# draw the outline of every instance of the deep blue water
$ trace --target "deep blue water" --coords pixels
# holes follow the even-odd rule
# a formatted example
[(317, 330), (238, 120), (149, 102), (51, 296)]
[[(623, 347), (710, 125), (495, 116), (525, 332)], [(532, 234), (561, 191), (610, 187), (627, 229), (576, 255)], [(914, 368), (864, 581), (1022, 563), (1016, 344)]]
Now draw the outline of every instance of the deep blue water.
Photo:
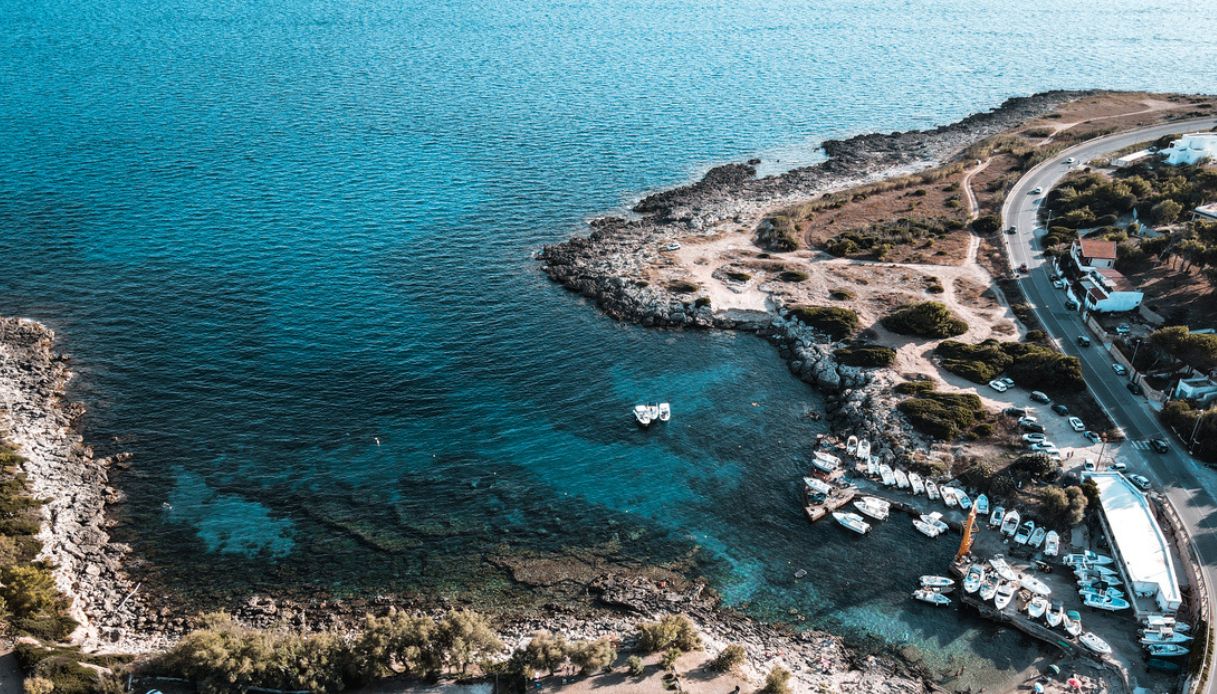
[[(814, 624), (926, 646), (932, 662), (987, 662), (977, 680), (1030, 658), (1028, 645), (907, 603), (908, 581), (950, 554), (893, 525), (861, 543), (830, 526), (810, 527), (799, 518), (796, 483), (800, 453), (817, 428), (801, 414), (819, 398), (787, 374), (769, 346), (748, 336), (649, 331), (612, 322), (540, 276), (529, 252), (579, 231), (584, 218), (618, 208), (645, 191), (686, 180), (711, 164), (761, 154), (771, 169), (815, 159), (823, 138), (940, 124), (1019, 95), (1053, 87), (1217, 91), (1217, 13), (1209, 2), (989, 3), (686, 1), (452, 3), (314, 0), (282, 2), (7, 0), (0, 13), (0, 313), (30, 315), (53, 325), (74, 357), (91, 440), (135, 452), (134, 468), (117, 479), (130, 496), (117, 534), (151, 562), (150, 577), (161, 586), (210, 597), (284, 587), (511, 596), (502, 574), (482, 559), (497, 553), (589, 547), (623, 562), (688, 559), (733, 603), (775, 620), (800, 611)], [(635, 400), (671, 399), (677, 413), (671, 425), (643, 435), (626, 418)]]

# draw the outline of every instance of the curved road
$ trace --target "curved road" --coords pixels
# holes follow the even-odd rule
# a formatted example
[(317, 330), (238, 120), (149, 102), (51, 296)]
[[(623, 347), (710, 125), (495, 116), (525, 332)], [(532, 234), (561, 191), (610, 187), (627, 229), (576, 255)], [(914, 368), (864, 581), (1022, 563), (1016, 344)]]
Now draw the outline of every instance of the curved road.
[[(1141, 128), (1088, 141), (1063, 151), (1030, 170), (1011, 189), (1002, 208), (1002, 230), (1014, 225), (1017, 233), (1006, 235), (1012, 267), (1025, 263), (1030, 271), (1019, 280), (1025, 295), (1043, 326), (1066, 353), (1079, 357), (1088, 387), (1116, 424), (1126, 431), (1129, 442), (1161, 437), (1170, 443), (1170, 450), (1164, 454), (1141, 450), (1125, 442), (1120, 448), (1120, 457), (1126, 460), (1131, 471), (1147, 476), (1170, 500), (1191, 533), (1193, 543), (1202, 560), (1205, 579), (1210, 592), (1217, 587), (1217, 474), (1181, 451), (1181, 442), (1165, 433), (1143, 397), (1132, 395), (1124, 386), (1127, 379), (1114, 373), (1108, 353), (1097, 344), (1089, 348), (1078, 348), (1075, 338), (1087, 333), (1079, 313), (1064, 308), (1064, 292), (1054, 289), (1050, 281), (1051, 266), (1045, 263), (1039, 241), (1045, 230), (1038, 227), (1037, 212), (1043, 196), (1031, 193), (1038, 186), (1047, 192), (1074, 168), (1064, 162), (1073, 156), (1080, 164), (1142, 142), (1152, 141), (1164, 135), (1209, 129), (1217, 126), (1217, 118), (1210, 117)], [(1217, 677), (1210, 677), (1203, 691), (1217, 694)], [(1209, 603), (1209, 624), (1213, 624), (1213, 604)]]

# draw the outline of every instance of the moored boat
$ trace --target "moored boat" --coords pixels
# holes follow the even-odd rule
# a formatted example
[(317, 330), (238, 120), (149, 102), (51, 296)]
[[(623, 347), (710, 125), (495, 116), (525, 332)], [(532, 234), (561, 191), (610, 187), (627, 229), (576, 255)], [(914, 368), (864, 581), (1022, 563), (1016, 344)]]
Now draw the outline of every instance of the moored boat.
[(1010, 581), (1017, 580), (1018, 576), (1012, 569), (1002, 555), (996, 555), (990, 561), (991, 566), (996, 574), (1005, 580)]
[(913, 592), (913, 597), (918, 600), (938, 606), (948, 606), (951, 602), (950, 598), (938, 592), (928, 589), (923, 588)]
[(1113, 564), (1115, 560), (1108, 556), (1098, 554), (1088, 550), (1081, 553), (1072, 553), (1065, 556), (1062, 561), (1067, 565), (1076, 566), (1082, 564), (1103, 566)]
[(1098, 585), (1086, 583), (1079, 584), (1079, 593), (1082, 597), (1091, 596), (1097, 599), (1123, 599), (1125, 596), (1123, 592), (1113, 587), (1104, 587), (1102, 583)]
[(1049, 607), (1048, 601), (1042, 597), (1038, 596), (1027, 602), (1027, 612), (1030, 617), (1034, 619), (1039, 619), (1045, 614)]
[(886, 464), (882, 464), (879, 469), (882, 482), (885, 486), (893, 486), (897, 483), (891, 467)]
[(938, 500), (940, 497), (940, 492), (936, 483), (932, 479), (927, 479), (925, 482), (927, 497), (931, 500)]
[(1007, 512), (1001, 526), (1000, 532), (1005, 535), (1010, 536), (1014, 535), (1018, 528), (1021, 518), (1017, 510), (1012, 509)]
[(1109, 644), (1092, 632), (1086, 632), (1079, 637), (1079, 642), (1088, 649), (1095, 653), (1102, 655), (1110, 654), (1112, 650)]
[(857, 451), (859, 439), (854, 435), (850, 435), (847, 440), (845, 451), (848, 456), (855, 456)]
[(860, 515), (853, 513), (833, 512), (832, 516), (840, 525), (858, 534), (865, 534), (869, 532), (872, 527)]
[(959, 507), (966, 511), (971, 509), (972, 505), (972, 501), (968, 495), (962, 490), (958, 488), (954, 488), (954, 490)]
[(940, 589), (952, 588), (955, 584), (954, 580), (948, 577), (933, 575), (922, 575), (919, 580), (922, 587)]
[(935, 538), (940, 535), (942, 531), (935, 526), (915, 518), (912, 522), (915, 528), (920, 532), (928, 537)]
[(1176, 657), (1186, 655), (1190, 652), (1188, 648), (1177, 644), (1154, 644), (1145, 646), (1146, 651), (1152, 656), (1157, 657)]
[(1149, 628), (1155, 628), (1168, 627), (1178, 631), (1186, 632), (1190, 630), (1190, 625), (1179, 621), (1174, 617), (1167, 615), (1153, 613), (1142, 616), (1141, 621)]
[(853, 502), (854, 507), (862, 514), (876, 520), (882, 521), (888, 518), (890, 511), (890, 505), (874, 497), (864, 497)]
[(1043, 553), (1047, 556), (1056, 557), (1059, 551), (1059, 534), (1055, 531), (1050, 531), (1046, 534)]
[(975, 505), (977, 510), (977, 514), (981, 516), (986, 516), (990, 513), (988, 496), (982, 493), (975, 498)]
[(1146, 644), (1163, 644), (1174, 643), (1178, 644), (1187, 643), (1193, 640), (1191, 636), (1170, 630), (1155, 631), (1153, 630), (1146, 630), (1142, 635), (1139, 643)]
[(643, 427), (648, 427), (654, 421), (658, 414), (655, 408), (649, 405), (642, 404), (633, 406), (633, 414), (638, 424)]
[(963, 588), (966, 593), (971, 594), (976, 593), (979, 589), (985, 577), (985, 572), (983, 566), (978, 563), (974, 563), (969, 568), (963, 580)]
[(869, 456), (866, 463), (867, 469), (867, 474), (872, 477), (879, 475), (879, 459), (875, 456)]
[(1112, 612), (1127, 609), (1131, 606), (1127, 600), (1120, 598), (1109, 598), (1087, 593), (1082, 595), (1083, 599), (1083, 604), (1089, 607)]
[(1005, 509), (1001, 506), (997, 506), (993, 511), (989, 518), (989, 525), (992, 527), (999, 527), (1001, 526), (1005, 516)]
[(823, 472), (830, 473), (841, 467), (841, 461), (837, 456), (821, 451), (814, 451), (811, 463), (816, 468)]
[(923, 494), (925, 491), (925, 485), (920, 475), (915, 472), (909, 472), (908, 477), (911, 489), (914, 494)]
[(955, 507), (958, 502), (954, 488), (947, 485), (942, 485), (939, 489), (943, 502), (945, 503), (947, 507)]
[(910, 482), (905, 471), (899, 468), (893, 469), (893, 474), (896, 480), (896, 486), (900, 489), (906, 489), (910, 487)]
[(1046, 535), (1046, 531), (1043, 526), (1039, 526), (1032, 532), (1027, 544), (1032, 547), (1039, 548), (1044, 542)]
[(938, 512), (932, 512), (928, 514), (923, 514), (919, 516), (920, 520), (936, 528), (941, 533), (946, 532), (950, 529), (946, 522), (942, 520), (942, 514)]
[(666, 422), (670, 420), (671, 412), (670, 403), (663, 402), (658, 404), (657, 413), (659, 421)]
[(1107, 574), (1101, 574), (1084, 571), (1077, 573), (1078, 583), (1080, 585), (1084, 583), (1096, 583), (1101, 582), (1109, 586), (1119, 586), (1123, 585), (1122, 581), (1115, 575)]
[(1026, 545), (1035, 528), (1035, 524), (1033, 520), (1028, 520), (1021, 524), (1014, 536), (1014, 543)]

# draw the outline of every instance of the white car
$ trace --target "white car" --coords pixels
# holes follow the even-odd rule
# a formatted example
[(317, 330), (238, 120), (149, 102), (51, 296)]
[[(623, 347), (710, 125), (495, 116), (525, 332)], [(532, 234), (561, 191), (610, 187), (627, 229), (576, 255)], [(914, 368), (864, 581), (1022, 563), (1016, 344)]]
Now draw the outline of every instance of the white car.
[(1127, 479), (1142, 490), (1150, 490), (1150, 482), (1146, 477), (1135, 474), (1126, 475)]
[(1037, 195), (1042, 194), (1044, 190), (1042, 186), (1038, 187), (1037, 187), (1032, 190), (1032, 194)]
[(1084, 423), (1079, 418), (1075, 416), (1071, 416), (1067, 420), (1071, 428), (1076, 432), (1082, 432), (1086, 430)]
[(1005, 392), (1010, 388), (1003, 380), (997, 379), (999, 380), (993, 380), (988, 383), (989, 387), (998, 392)]
[(1042, 433), (1027, 433), (1022, 436), (1023, 440), (1028, 443), (1038, 443), (1042, 442), (1046, 440), (1046, 435)]
[(1033, 416), (1025, 416), (1020, 418), (1017, 422), (1019, 425), (1030, 424), (1037, 424), (1038, 422), (1037, 418)]
[(1070, 165), (1071, 165), (1075, 164), (1077, 160), (1073, 157), (1070, 157), (1065, 160), (1065, 164)]
[(1113, 363), (1112, 366), (1114, 372), (1118, 375), (1122, 376), (1127, 374), (1127, 370), (1125, 366), (1119, 363)]
[(1111, 463), (1107, 467), (1111, 470), (1121, 472), (1127, 470), (1127, 465), (1122, 462), (1116, 461)]
[(1045, 440), (1039, 442), (1030, 444), (1029, 448), (1034, 451), (1048, 453), (1059, 453), (1059, 449), (1052, 442)]

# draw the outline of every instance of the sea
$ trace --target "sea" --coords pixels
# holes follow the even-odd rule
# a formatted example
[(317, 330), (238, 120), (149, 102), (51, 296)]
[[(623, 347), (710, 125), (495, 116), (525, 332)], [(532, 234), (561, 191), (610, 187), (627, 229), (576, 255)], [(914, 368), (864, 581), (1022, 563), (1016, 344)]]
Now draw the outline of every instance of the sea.
[[(1217, 92), (1217, 16), (1213, 2), (1189, 0), (991, 2), (986, 0), (617, 0), (397, 1), (6, 0), (0, 10), (0, 312), (33, 317), (54, 327), (77, 372), (72, 395), (87, 404), (86, 435), (100, 450), (133, 452), (131, 467), (113, 477), (128, 499), (116, 509), (115, 537), (133, 546), (133, 566), (154, 588), (218, 606), (257, 593), (295, 590), (349, 596), (399, 593), (505, 607), (530, 599), (502, 566), (504, 558), (574, 557), (633, 566), (662, 565), (705, 579), (727, 604), (763, 620), (834, 630), (854, 640), (902, 649), (962, 687), (1003, 681), (1040, 653), (1036, 645), (951, 611), (936, 612), (907, 598), (917, 575), (940, 570), (954, 549), (893, 522), (864, 538), (801, 518), (798, 479), (820, 425), (806, 415), (823, 407), (819, 394), (790, 375), (770, 345), (749, 335), (644, 329), (605, 318), (592, 304), (547, 281), (531, 254), (541, 246), (585, 231), (585, 219), (622, 210), (648, 191), (688, 182), (716, 164), (759, 156), (766, 173), (819, 161), (823, 139), (941, 125), (1016, 96), (1058, 87)], [(671, 401), (673, 421), (642, 432), (629, 419), (633, 403)]]

